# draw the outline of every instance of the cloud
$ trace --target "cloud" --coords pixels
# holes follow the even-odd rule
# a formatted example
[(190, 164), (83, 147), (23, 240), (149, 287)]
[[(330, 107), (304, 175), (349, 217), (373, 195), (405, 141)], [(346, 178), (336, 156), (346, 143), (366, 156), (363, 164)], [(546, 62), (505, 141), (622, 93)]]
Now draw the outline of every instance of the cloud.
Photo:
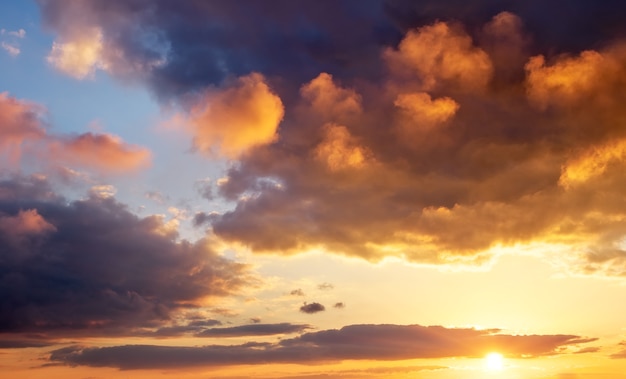
[(58, 139), (51, 142), (49, 146), (51, 157), (58, 161), (74, 166), (94, 168), (103, 171), (116, 173), (134, 171), (147, 166), (150, 161), (151, 155), (148, 149), (139, 146), (127, 144), (119, 137), (109, 134), (103, 134), (85, 133), (74, 137)]
[(50, 342), (41, 340), (31, 339), (0, 339), (0, 349), (13, 349), (32, 348), (47, 347), (55, 344), (55, 342)]
[[(115, 335), (130, 335), (138, 328), (155, 327), (164, 324), (178, 311), (210, 303), (213, 299), (233, 294), (251, 282), (252, 277), (247, 266), (227, 259), (215, 251), (208, 240), (200, 240), (194, 243), (176, 239), (176, 235), (160, 233), (163, 226), (162, 220), (154, 215), (140, 219), (111, 197), (96, 197), (70, 202), (47, 193), (45, 181), (15, 178), (0, 182), (0, 225), (0, 245), (7, 247), (0, 252), (2, 263), (0, 271), (0, 308), (8, 310), (0, 314), (0, 332), (38, 332), (61, 336), (81, 333)], [(10, 241), (20, 236), (20, 244), (16, 248)]]
[(419, 263), (476, 265), (488, 262), (497, 248), (524, 245), (568, 245), (571, 270), (589, 274), (624, 275), (626, 271), (623, 218), (626, 208), (621, 199), (624, 157), (621, 151), (626, 55), (626, 28), (619, 15), (625, 4), (611, 0), (611, 5), (557, 0), (548, 5), (538, 0), (524, 2), (485, 0), (460, 5), (457, 1), (374, 1), (334, 4), (330, 15), (324, 2), (274, 2), (270, 5), (190, 2), (174, 7), (168, 1), (141, 1), (113, 6), (102, 0), (74, 3), (63, 8), (57, 2), (41, 0), (42, 18), (58, 44), (79, 43), (81, 34), (102, 45), (90, 69), (101, 67), (118, 80), (131, 76), (148, 86), (166, 104), (174, 103), (187, 116), (197, 149), (230, 159), (230, 167), (211, 195), (235, 202), (234, 209), (197, 220), (197, 225), (209, 223), (217, 237), (249, 247), (254, 252), (292, 254), (313, 249), (378, 261), (391, 256)]
[(305, 364), (346, 360), (393, 360), (459, 357), (483, 357), (488, 351), (498, 351), (510, 357), (530, 357), (559, 354), (562, 348), (593, 341), (572, 335), (513, 335), (499, 334), (499, 330), (453, 329), (436, 326), (425, 327), (418, 325), (351, 325), (342, 328), (308, 333), (276, 343), (252, 343), (227, 346), (213, 345), (198, 347), (131, 345), (95, 348), (76, 346), (56, 350), (51, 353), (50, 360), (71, 365), (85, 365), (99, 367), (116, 367), (122, 369), (156, 369), (199, 366), (225, 366), (243, 364), (291, 363)]
[(206, 224), (210, 224), (211, 220), (215, 217), (215, 214), (208, 213), (202, 212), (197, 212), (194, 216), (192, 221), (194, 226), (195, 227), (199, 227)]
[(285, 334), (300, 333), (308, 329), (312, 329), (310, 325), (302, 324), (281, 323), (271, 324), (266, 324), (254, 323), (254, 324), (223, 328), (212, 328), (204, 330), (196, 334), (197, 337), (232, 337), (255, 336), (263, 336)]
[(8, 54), (14, 57), (18, 56), (21, 52), (19, 46), (15, 45), (2, 41), (0, 44), (0, 47), (5, 50)]
[(337, 309), (342, 309), (346, 307), (344, 306), (346, 306), (344, 302), (338, 302), (334, 304), (333, 307)]
[(290, 295), (295, 296), (305, 296), (304, 291), (303, 293), (302, 289), (298, 288), (299, 289), (295, 289), (291, 291), (290, 290)]
[(103, 40), (102, 31), (97, 28), (81, 29), (81, 33), (74, 36), (70, 40), (59, 42), (55, 41), (46, 60), (57, 69), (68, 75), (72, 76), (78, 79), (82, 79), (93, 76), (96, 69), (106, 69), (108, 65), (103, 58)]
[(43, 112), (42, 108), (32, 103), (10, 97), (6, 91), (0, 94), (0, 153), (8, 158), (7, 161), (12, 165), (16, 165), (19, 161), (21, 157), (23, 145), (30, 141), (35, 141), (44, 137), (46, 132), (40, 120)]
[(263, 76), (259, 74), (252, 74), (240, 78), (230, 86), (214, 93), (208, 93), (198, 99), (192, 108), (189, 120), (194, 132), (194, 146), (201, 151), (212, 152), (232, 158), (237, 158), (251, 148), (268, 144), (276, 139), (278, 126), (283, 117), (284, 109), (280, 98), (273, 93), (265, 82)]
[(0, 155), (6, 155), (11, 169), (19, 166), (23, 158), (38, 157), (39, 161), (48, 165), (57, 166), (68, 165), (75, 167), (93, 169), (104, 172), (119, 173), (134, 171), (149, 165), (151, 157), (150, 151), (146, 148), (126, 143), (120, 137), (104, 133), (86, 133), (75, 136), (49, 134), (45, 128), (44, 109), (39, 105), (11, 97), (6, 93), (0, 93), (0, 135), (3, 139), (0, 143)]
[[(182, 6), (173, 6), (170, 2), (138, 0), (131, 4), (112, 6), (105, 1), (70, 4), (62, 7), (54, 1), (40, 0), (43, 23), (56, 34), (55, 44), (59, 46), (88, 46), (97, 52), (81, 66), (86, 78), (92, 69), (102, 69), (115, 76), (125, 78), (131, 76), (143, 78), (162, 96), (184, 93), (220, 83), (227, 77), (247, 75), (251, 72), (264, 72), (267, 76), (286, 75), (301, 82), (303, 78), (310, 78), (324, 71), (338, 72), (342, 74), (376, 73), (377, 61), (370, 58), (379, 54), (380, 40), (392, 42), (399, 33), (390, 21), (379, 17), (384, 14), (384, 6), (382, 2), (368, 0), (365, 8), (361, 2), (349, 2), (340, 5), (314, 2), (299, 4), (283, 0), (263, 5), (247, 0), (244, 7), (239, 4), (215, 3), (193, 0)], [(176, 20), (186, 20), (184, 25)]]
[(396, 49), (386, 49), (384, 56), (394, 74), (405, 80), (414, 78), (420, 82), (419, 88), (426, 90), (432, 90), (442, 86), (450, 86), (469, 91), (484, 90), (492, 76), (493, 68), (490, 58), (482, 49), (473, 46), (471, 37), (464, 32), (444, 22), (440, 22), (409, 31)]
[(577, 58), (563, 57), (559, 59), (552, 65), (547, 66), (544, 57), (540, 55), (531, 58), (526, 65), (527, 77), (527, 90), (530, 101), (539, 108), (544, 109), (551, 105), (563, 107), (568, 107), (578, 105), (594, 96), (602, 96), (607, 85), (612, 85), (605, 78), (615, 78), (623, 70), (619, 60), (611, 54), (604, 54), (591, 50), (582, 52)]
[(315, 302), (312, 303), (303, 303), (305, 304), (300, 307), (300, 312), (311, 314), (317, 313), (323, 311), (325, 311), (325, 307), (322, 304)]
[(19, 40), (25, 38), (27, 32), (23, 29), (12, 31), (4, 29), (0, 29), (0, 36), (5, 36), (9, 37), (9, 42), (5, 41), (4, 40), (0, 42), (0, 47), (6, 51), (10, 56), (14, 57), (18, 56), (21, 52)]
[(340, 79), (379, 77), (383, 66), (379, 59), (380, 50), (397, 44), (407, 32), (439, 20), (445, 22), (453, 20), (463, 22), (469, 31), (480, 31), (497, 13), (505, 11), (488, 29), (490, 49), (495, 40), (506, 41), (517, 47), (520, 40), (513, 37), (519, 25), (508, 14), (517, 15), (532, 32), (531, 51), (579, 51), (598, 46), (605, 41), (626, 36), (626, 30), (620, 15), (626, 8), (619, 0), (597, 3), (578, 1), (556, 0), (547, 5), (544, 1), (482, 0), (466, 4), (451, 0), (425, 0), (417, 4), (409, 0), (382, 0), (348, 1), (340, 5), (326, 1), (295, 4), (288, 0), (275, 1), (270, 5), (247, 1), (244, 6), (227, 2), (207, 4), (201, 0), (187, 1), (184, 6), (174, 6), (167, 1), (136, 0), (131, 3), (113, 6), (102, 0), (63, 5), (51, 0), (39, 0), (43, 24), (56, 34), (55, 42), (58, 46), (79, 45), (84, 38), (101, 45), (94, 65), (119, 78), (144, 80), (159, 96), (168, 98), (219, 84), (227, 77), (247, 75), (251, 72), (261, 72), (268, 77), (283, 77), (286, 83), (304, 83), (324, 71)]
[(323, 283), (322, 283), (317, 286), (319, 290), (326, 291), (334, 289), (334, 285), (330, 283), (326, 282), (325, 282)]

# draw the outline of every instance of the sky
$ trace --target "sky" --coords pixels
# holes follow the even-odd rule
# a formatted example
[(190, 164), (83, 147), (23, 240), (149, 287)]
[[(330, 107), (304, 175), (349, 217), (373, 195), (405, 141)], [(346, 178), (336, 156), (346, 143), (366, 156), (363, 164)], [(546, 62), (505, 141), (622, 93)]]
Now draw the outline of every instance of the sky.
[(623, 1), (403, 0), (36, 0), (0, 1), (0, 375), (13, 378), (354, 379), (626, 379), (626, 107), (626, 5)]

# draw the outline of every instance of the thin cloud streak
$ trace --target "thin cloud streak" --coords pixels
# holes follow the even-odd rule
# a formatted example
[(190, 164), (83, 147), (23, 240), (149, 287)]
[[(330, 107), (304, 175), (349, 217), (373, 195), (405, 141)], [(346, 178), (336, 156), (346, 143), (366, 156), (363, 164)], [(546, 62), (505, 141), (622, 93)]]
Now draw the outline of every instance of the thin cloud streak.
[(451, 329), (438, 326), (425, 327), (418, 325), (351, 325), (340, 329), (307, 333), (295, 338), (283, 340), (277, 343), (250, 343), (228, 346), (213, 345), (200, 347), (189, 347), (134, 345), (95, 348), (72, 346), (52, 351), (50, 361), (74, 365), (84, 365), (98, 367), (116, 367), (122, 369), (156, 369), (201, 366), (223, 366), (249, 364), (286, 363), (306, 364), (347, 360), (393, 360), (456, 357), (479, 357), (490, 351), (499, 351), (511, 357), (551, 355), (558, 354), (561, 348), (595, 341), (572, 335), (513, 335), (499, 334), (499, 330)]

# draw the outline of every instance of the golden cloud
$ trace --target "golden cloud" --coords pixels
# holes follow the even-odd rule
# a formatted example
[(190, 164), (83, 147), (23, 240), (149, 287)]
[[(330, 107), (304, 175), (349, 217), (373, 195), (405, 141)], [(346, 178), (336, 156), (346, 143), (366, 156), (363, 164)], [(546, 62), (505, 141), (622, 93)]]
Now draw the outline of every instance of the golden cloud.
[(402, 77), (415, 77), (420, 81), (422, 90), (431, 90), (445, 86), (449, 86), (468, 91), (484, 90), (492, 76), (493, 68), (490, 58), (485, 51), (473, 45), (471, 37), (459, 28), (443, 22), (438, 22), (432, 25), (409, 31), (399, 45), (397, 50), (389, 48), (384, 52), (384, 57), (393, 73)]
[(270, 144), (278, 138), (277, 131), (284, 114), (284, 108), (279, 97), (271, 91), (262, 75), (254, 73), (238, 79), (225, 88), (213, 93), (206, 93), (191, 110), (188, 122), (192, 125), (194, 135), (194, 146), (202, 151), (213, 152), (231, 158), (238, 158), (254, 147)]

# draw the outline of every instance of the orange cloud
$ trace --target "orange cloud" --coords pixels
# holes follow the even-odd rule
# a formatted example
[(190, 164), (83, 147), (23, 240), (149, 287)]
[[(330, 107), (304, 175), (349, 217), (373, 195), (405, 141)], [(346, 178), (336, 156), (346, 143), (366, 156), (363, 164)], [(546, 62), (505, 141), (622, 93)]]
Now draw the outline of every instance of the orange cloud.
[(565, 187), (569, 187), (576, 184), (585, 182), (593, 178), (603, 175), (611, 164), (624, 164), (626, 157), (626, 139), (610, 141), (602, 145), (597, 145), (589, 149), (584, 153), (570, 160), (563, 168), (559, 183)]
[(449, 97), (444, 97), (433, 100), (429, 94), (423, 92), (415, 93), (399, 94), (395, 101), (394, 105), (400, 109), (404, 115), (408, 116), (411, 122), (403, 124), (403, 131), (411, 136), (411, 129), (427, 130), (431, 129), (451, 119), (459, 108), (459, 104)]
[(577, 57), (560, 57), (553, 65), (547, 65), (544, 56), (540, 55), (531, 58), (526, 65), (527, 79), (526, 83), (528, 97), (531, 103), (541, 109), (545, 109), (552, 105), (562, 107), (575, 105), (594, 96), (603, 96), (600, 92), (607, 86), (607, 82), (618, 75), (623, 66), (623, 60), (620, 62), (613, 54), (607, 53), (603, 54), (593, 50), (584, 51)]
[(314, 151), (315, 157), (326, 164), (331, 171), (335, 171), (352, 168), (358, 169), (364, 166), (371, 157), (371, 153), (364, 148), (359, 146), (346, 127), (329, 123), (325, 128), (326, 133), (323, 141), (317, 147)]
[(313, 111), (325, 117), (329, 120), (340, 122), (348, 117), (353, 116), (362, 112), (361, 97), (355, 90), (342, 88), (335, 84), (332, 75), (322, 72), (319, 76), (303, 86), (300, 91), (302, 98), (308, 101)]
[(74, 137), (70, 137), (47, 134), (41, 116), (43, 110), (41, 106), (13, 98), (6, 93), (0, 93), (0, 155), (8, 156), (7, 160), (11, 167), (20, 165), (24, 147), (29, 143), (38, 143), (37, 150), (32, 146), (28, 151), (29, 155), (35, 156), (52, 165), (66, 164), (75, 167), (82, 167), (116, 173), (131, 171), (145, 167), (149, 164), (151, 156), (150, 151), (146, 148), (126, 143), (119, 137), (108, 134), (85, 133)]
[(270, 144), (278, 138), (277, 131), (284, 114), (284, 108), (279, 97), (271, 91), (262, 75), (254, 73), (240, 78), (229, 86), (214, 93), (206, 93), (193, 108), (190, 113), (189, 122), (192, 126), (195, 134), (194, 144), (200, 151), (213, 152), (231, 158), (238, 158), (252, 148), (259, 146)]
[(402, 78), (415, 77), (420, 81), (422, 90), (429, 90), (444, 86), (448, 86), (469, 91), (483, 90), (491, 78), (493, 67), (488, 55), (482, 50), (472, 44), (472, 39), (464, 32), (443, 22), (437, 23), (414, 30), (409, 31), (399, 45), (397, 50), (389, 48), (384, 52), (384, 58), (390, 66), (391, 71)]
[(97, 169), (108, 172), (118, 173), (136, 170), (144, 167), (149, 164), (151, 155), (148, 149), (134, 145), (127, 144), (120, 138), (116, 136), (108, 134), (103, 134), (85, 133), (73, 138), (55, 140), (50, 143), (50, 151), (52, 159), (75, 166), (79, 166)]
[(14, 238), (20, 238), (32, 235), (36, 235), (48, 232), (56, 231), (55, 226), (46, 221), (38, 212), (36, 209), (30, 209), (25, 211), (20, 210), (18, 214), (14, 216), (0, 216), (0, 231), (9, 237)]
[(11, 166), (15, 165), (19, 162), (22, 151), (22, 145), (29, 140), (35, 140), (43, 138), (46, 134), (45, 129), (41, 126), (40, 115), (42, 109), (37, 105), (10, 97), (6, 92), (0, 93), (0, 150), (0, 155), (7, 155)]

